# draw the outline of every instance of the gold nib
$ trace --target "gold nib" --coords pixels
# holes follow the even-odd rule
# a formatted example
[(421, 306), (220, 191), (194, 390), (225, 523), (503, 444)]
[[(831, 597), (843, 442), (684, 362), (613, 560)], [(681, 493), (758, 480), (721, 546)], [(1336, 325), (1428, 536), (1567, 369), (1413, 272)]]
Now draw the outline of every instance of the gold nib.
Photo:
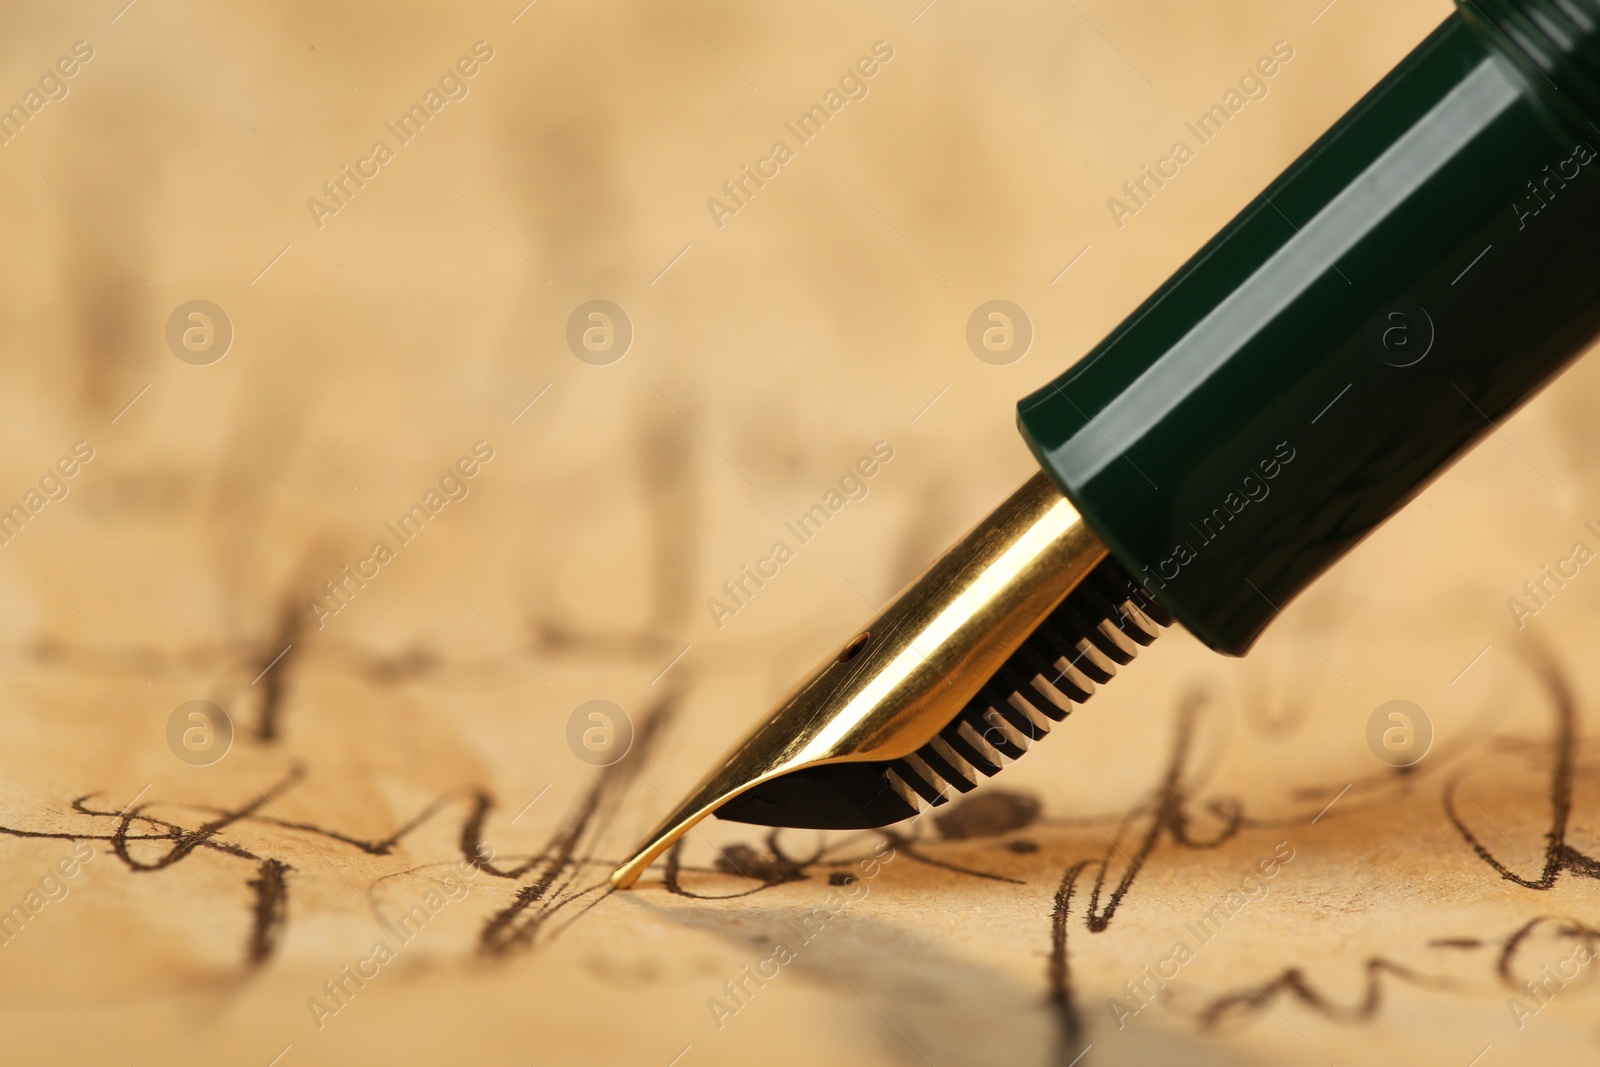
[(822, 764), (892, 760), (915, 752), (960, 712), (1050, 612), (1055, 609), (1107, 554), (1106, 549), (1048, 477), (1036, 474), (888, 604), (842, 651), (819, 666), (651, 833), (610, 877), (612, 886), (628, 889), (651, 863), (698, 822), (741, 793), (781, 775)]

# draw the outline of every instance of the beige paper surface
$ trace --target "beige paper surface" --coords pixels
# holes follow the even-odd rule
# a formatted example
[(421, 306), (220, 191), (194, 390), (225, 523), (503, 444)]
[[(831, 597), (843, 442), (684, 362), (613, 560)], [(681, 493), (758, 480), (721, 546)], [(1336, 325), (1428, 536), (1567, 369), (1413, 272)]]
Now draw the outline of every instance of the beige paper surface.
[[(1174, 631), (964, 808), (882, 834), (826, 835), (708, 823), (629, 894), (602, 890), (609, 868), (803, 670), (1032, 471), (1011, 406), (1087, 349), (1449, 12), (1446, 3), (962, 4), (375, 4), (116, 2), (18, 5), (0, 15), (0, 101), (45, 100), (0, 151), (8, 254), (0, 258), (6, 385), (0, 392), (0, 505), (28, 515), (0, 550), (5, 733), (0, 768), (0, 1061), (31, 1064), (346, 1063), (915, 1064), (1225, 1063), (1518, 1063), (1592, 1056), (1599, 929), (1593, 642), (1600, 584), (1574, 543), (1599, 549), (1594, 365), (1581, 363), (1288, 611), (1247, 660), (1225, 661)], [(1147, 205), (1119, 218), (1106, 203), (1281, 40), (1294, 57)], [(1025, 357), (997, 367), (968, 349), (967, 318), (991, 298), (1021, 305), (1034, 331)], [(804, 544), (787, 530), (879, 442), (892, 454)], [(1518, 621), (1507, 603), (1548, 564), (1578, 571)], [(804, 142), (788, 128), (854, 71), (841, 107)], [(788, 543), (778, 574), (733, 603), (723, 588)], [(215, 318), (172, 317), (194, 299), (220, 307), (234, 335), (218, 360)], [(219, 760), (215, 724), (181, 710), (191, 700), (224, 708), (234, 736)], [(578, 758), (594, 745), (632, 732), (627, 754), (604, 769)], [(1389, 742), (1432, 743), (1408, 771), (1377, 758)], [(577, 320), (575, 309), (603, 298), (627, 316)]]

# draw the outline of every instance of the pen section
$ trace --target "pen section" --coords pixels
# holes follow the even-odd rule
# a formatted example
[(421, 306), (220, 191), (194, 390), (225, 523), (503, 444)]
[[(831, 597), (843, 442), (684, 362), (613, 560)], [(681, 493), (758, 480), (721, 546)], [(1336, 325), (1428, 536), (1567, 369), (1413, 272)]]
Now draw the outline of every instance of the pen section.
[[(1586, 120), (1600, 80), (1588, 78), (1597, 18), (1568, 22), (1536, 41), (1525, 26), (1552, 27), (1545, 3), (1487, 4), (1491, 17), (1453, 15), (1075, 367), (1018, 405), (1019, 427), (1041, 463), (1136, 583), (1213, 649), (1241, 655), (1285, 604), (1543, 385), (1600, 331), (1600, 132)], [(1600, 10), (1587, 0), (1564, 6), (1564, 16)]]

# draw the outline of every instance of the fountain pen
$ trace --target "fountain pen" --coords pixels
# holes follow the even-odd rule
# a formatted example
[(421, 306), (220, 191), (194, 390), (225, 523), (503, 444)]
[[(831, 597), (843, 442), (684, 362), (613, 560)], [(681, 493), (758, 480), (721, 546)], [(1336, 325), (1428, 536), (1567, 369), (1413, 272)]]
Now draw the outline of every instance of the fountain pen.
[(1042, 468), (788, 694), (610, 876), (622, 889), (706, 815), (767, 826), (855, 829), (888, 826), (967, 792), (1023, 754), (1168, 626), (1180, 625), (1217, 652), (1242, 656), (1288, 602), (1564, 368), (1600, 329), (1600, 0), (1460, 0), (1459, 8), (1115, 329), (1064, 374), (1018, 403), (1018, 427)]

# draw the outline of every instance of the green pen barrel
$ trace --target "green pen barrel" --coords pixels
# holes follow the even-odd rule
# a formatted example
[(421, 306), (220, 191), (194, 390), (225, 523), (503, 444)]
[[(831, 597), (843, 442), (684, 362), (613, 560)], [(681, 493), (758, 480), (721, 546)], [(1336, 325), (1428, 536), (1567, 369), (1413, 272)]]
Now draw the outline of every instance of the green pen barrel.
[(1090, 522), (1129, 576), (1213, 649), (1240, 656), (1290, 600), (1548, 381), (1600, 332), (1600, 54), (1600, 2), (1593, 0), (1476, 0), (1454, 14), (1075, 367), (1018, 404), (1018, 425), (1044, 468)]

